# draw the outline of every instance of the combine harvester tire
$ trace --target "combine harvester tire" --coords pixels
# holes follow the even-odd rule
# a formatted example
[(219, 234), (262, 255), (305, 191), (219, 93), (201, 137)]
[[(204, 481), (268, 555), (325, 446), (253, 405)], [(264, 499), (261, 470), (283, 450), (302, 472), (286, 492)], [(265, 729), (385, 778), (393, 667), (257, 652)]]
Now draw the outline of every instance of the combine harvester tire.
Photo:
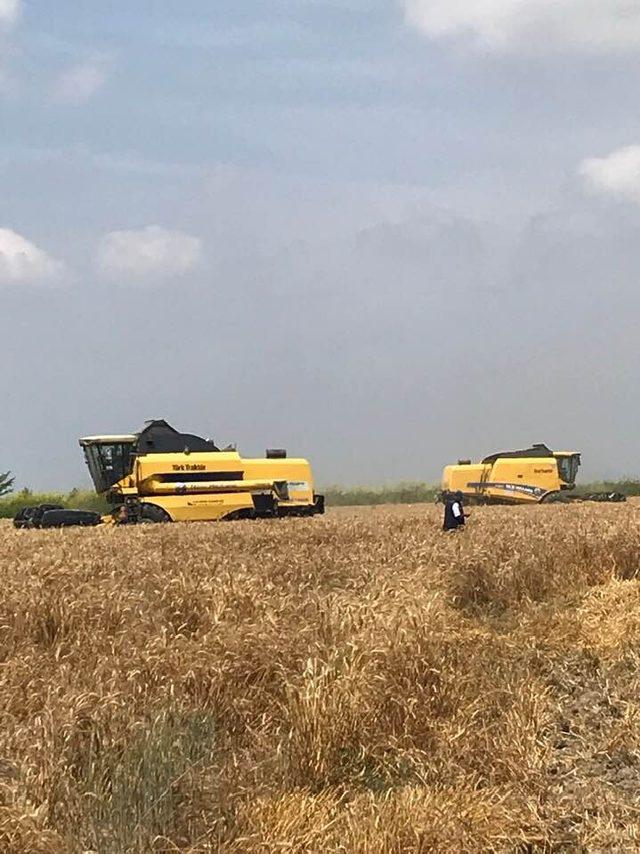
[(142, 503), (139, 507), (139, 512), (138, 523), (168, 523), (172, 521), (170, 516), (165, 510), (158, 506), (150, 503)]
[(539, 503), (544, 504), (556, 503), (567, 504), (577, 499), (576, 497), (572, 497), (563, 492), (557, 491), (556, 492), (552, 492), (545, 495), (541, 498)]

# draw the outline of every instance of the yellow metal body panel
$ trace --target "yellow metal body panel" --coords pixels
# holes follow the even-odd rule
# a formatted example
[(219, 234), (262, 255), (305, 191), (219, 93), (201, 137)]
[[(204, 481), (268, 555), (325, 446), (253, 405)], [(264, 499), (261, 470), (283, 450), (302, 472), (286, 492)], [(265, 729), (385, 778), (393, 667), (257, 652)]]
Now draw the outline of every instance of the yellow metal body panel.
[(246, 478), (281, 480), (287, 482), (289, 497), (289, 501), (281, 502), (285, 506), (306, 505), (314, 503), (314, 485), (311, 467), (308, 461), (300, 458), (282, 459), (259, 459), (242, 459)]
[(462, 464), (460, 465), (449, 465), (445, 467), (442, 479), (442, 490), (445, 492), (453, 492), (460, 491), (464, 493), (468, 491), (467, 486), (469, 482), (478, 482), (488, 479), (491, 469), (491, 465), (475, 464)]
[(237, 493), (229, 493), (190, 495), (157, 495), (144, 500), (160, 507), (170, 516), (173, 521), (214, 521), (222, 519), (232, 513), (243, 510), (250, 511), (253, 507), (251, 493)]
[[(160, 506), (174, 521), (201, 520), (214, 520), (239, 511), (253, 509), (252, 492), (267, 491), (274, 488), (274, 482), (285, 481), (288, 488), (288, 499), (279, 502), (280, 508), (301, 509), (313, 507), (315, 499), (313, 478), (309, 462), (304, 459), (287, 458), (281, 459), (244, 459), (235, 451), (189, 453), (158, 453), (142, 455), (136, 458), (132, 473), (114, 486), (112, 492), (126, 496), (138, 496), (142, 501)], [(236, 482), (224, 478), (231, 473), (243, 477)]]

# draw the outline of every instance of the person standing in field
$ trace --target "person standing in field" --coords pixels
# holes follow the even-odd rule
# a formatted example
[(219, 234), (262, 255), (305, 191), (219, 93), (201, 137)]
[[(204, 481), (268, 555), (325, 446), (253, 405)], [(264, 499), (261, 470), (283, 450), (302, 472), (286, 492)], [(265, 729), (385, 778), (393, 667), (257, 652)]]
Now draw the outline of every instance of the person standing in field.
[(449, 531), (458, 530), (464, 528), (466, 517), (462, 501), (463, 497), (461, 492), (456, 492), (447, 496), (444, 506), (444, 516), (443, 531)]

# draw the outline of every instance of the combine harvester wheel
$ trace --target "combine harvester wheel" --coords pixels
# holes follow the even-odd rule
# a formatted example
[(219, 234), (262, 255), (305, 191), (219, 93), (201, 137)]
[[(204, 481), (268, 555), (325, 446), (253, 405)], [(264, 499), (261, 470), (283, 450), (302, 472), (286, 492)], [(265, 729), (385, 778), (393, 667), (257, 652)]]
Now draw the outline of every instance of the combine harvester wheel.
[(168, 523), (172, 521), (168, 513), (163, 509), (156, 505), (148, 503), (140, 503), (139, 508), (138, 523)]

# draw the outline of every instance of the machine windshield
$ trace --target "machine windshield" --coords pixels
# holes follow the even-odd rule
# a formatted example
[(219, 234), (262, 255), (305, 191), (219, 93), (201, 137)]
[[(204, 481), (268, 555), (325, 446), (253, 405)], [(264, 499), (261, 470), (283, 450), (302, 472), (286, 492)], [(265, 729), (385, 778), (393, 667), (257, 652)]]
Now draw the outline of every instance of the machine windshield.
[(558, 471), (561, 480), (567, 484), (574, 484), (580, 464), (580, 456), (576, 454), (571, 456), (557, 458)]
[(85, 456), (96, 491), (101, 494), (132, 472), (134, 453), (134, 447), (132, 443), (121, 443), (107, 444), (97, 443), (84, 446)]

